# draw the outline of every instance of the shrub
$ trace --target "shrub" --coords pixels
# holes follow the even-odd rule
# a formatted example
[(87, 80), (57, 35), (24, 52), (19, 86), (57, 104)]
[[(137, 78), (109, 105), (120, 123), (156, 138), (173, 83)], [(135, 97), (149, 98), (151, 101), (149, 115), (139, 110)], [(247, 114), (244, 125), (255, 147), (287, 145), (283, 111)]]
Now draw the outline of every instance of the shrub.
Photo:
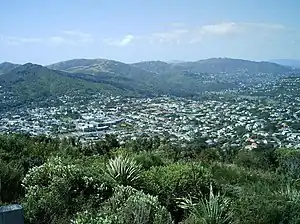
[(261, 181), (268, 185), (279, 185), (281, 180), (280, 177), (273, 172), (268, 172), (260, 170), (250, 169), (244, 167), (240, 167), (234, 164), (212, 163), (214, 164), (211, 164), (212, 175), (214, 180), (219, 184), (226, 184), (242, 186), (256, 183)]
[(106, 155), (110, 153), (110, 151), (119, 147), (120, 147), (120, 144), (117, 139), (115, 135), (107, 135), (109, 134), (105, 135), (105, 138), (98, 141), (94, 142), (95, 143), (81, 148), (81, 151), (84, 155), (89, 156), (97, 154), (98, 155)]
[(242, 166), (248, 168), (256, 168), (260, 167), (260, 158), (252, 151), (242, 150), (238, 152), (234, 160), (234, 163), (238, 165), (238, 166)]
[(24, 172), (22, 167), (20, 164), (12, 163), (12, 162), (8, 164), (0, 159), (0, 203), (9, 203), (16, 202), (23, 196), (23, 192), (21, 187), (21, 183), (23, 178), (23, 174)]
[(240, 166), (242, 166), (248, 168), (260, 169), (269, 170), (274, 170), (275, 167), (276, 169), (277, 164), (276, 160), (276, 156), (273, 149), (259, 149), (259, 152), (258, 150), (254, 151), (244, 150), (240, 150), (237, 154), (234, 159), (234, 163)]
[(141, 191), (135, 190), (134, 188), (127, 186), (117, 186), (112, 197), (102, 204), (101, 210), (93, 213), (86, 211), (82, 213), (78, 213), (72, 221), (72, 223), (77, 224), (91, 224), (95, 223), (106, 224), (171, 224), (172, 222), (170, 215), (164, 207), (160, 205), (157, 198), (150, 195), (145, 194)]
[(176, 221), (178, 221), (182, 218), (183, 212), (182, 210), (178, 210), (176, 203), (176, 198), (185, 197), (189, 195), (196, 196), (201, 192), (205, 194), (209, 192), (209, 184), (211, 180), (211, 174), (209, 169), (204, 167), (200, 164), (190, 163), (176, 163), (165, 166), (159, 167), (153, 167), (143, 173), (142, 180), (141, 188), (147, 192), (153, 195), (157, 195), (159, 199), (167, 208), (172, 214)]
[(208, 199), (202, 197), (199, 202), (193, 203), (191, 199), (183, 198), (179, 204), (180, 207), (189, 211), (189, 216), (183, 223), (190, 224), (229, 224), (233, 223), (233, 214), (231, 206), (231, 202), (227, 197), (221, 196), (219, 192), (216, 196), (213, 191), (212, 186), (210, 186), (210, 191)]
[(299, 223), (300, 221), (300, 192), (293, 186), (289, 183), (279, 189), (278, 191), (274, 192), (275, 195), (283, 201), (285, 205), (282, 214), (282, 221), (289, 223)]
[(161, 166), (168, 162), (168, 160), (163, 152), (155, 151), (154, 152), (142, 151), (143, 152), (139, 152), (136, 156), (135, 154), (135, 160), (140, 164), (141, 164), (144, 169), (148, 169), (154, 166)]
[(221, 160), (221, 156), (219, 150), (215, 148), (207, 148), (209, 149), (205, 149), (200, 151), (200, 155), (199, 155), (203, 160), (210, 161), (217, 161)]
[(164, 141), (163, 141), (157, 136), (150, 137), (146, 135), (145, 135), (137, 138), (137, 139), (126, 142), (126, 146), (132, 150), (136, 152), (143, 151), (152, 151), (157, 149), (161, 146)]
[(233, 202), (234, 216), (238, 223), (256, 224), (281, 223), (282, 219), (281, 217), (283, 212), (284, 202), (277, 199), (265, 191), (263, 194), (246, 189), (238, 196), (240, 197)]
[(71, 221), (72, 224), (115, 224), (115, 220), (114, 217), (108, 217), (110, 216), (102, 217), (101, 215), (92, 213), (86, 210), (87, 211), (77, 213), (76, 215)]
[(290, 186), (290, 185), (282, 187), (278, 189), (274, 189), (273, 186), (269, 186), (265, 183), (254, 183), (252, 187), (244, 188), (232, 205), (234, 209), (234, 215), (238, 223), (250, 223), (254, 224), (256, 223), (260, 224), (275, 223), (300, 223), (300, 213), (299, 192), (295, 189)]
[(300, 177), (300, 150), (292, 149), (279, 149), (274, 153), (276, 153), (278, 160), (279, 166), (277, 171), (286, 175), (288, 179), (299, 179)]
[(109, 177), (118, 184), (127, 185), (134, 185), (139, 178), (140, 176), (141, 168), (142, 168), (140, 164), (136, 163), (133, 159), (126, 156), (124, 156), (120, 155), (113, 159), (110, 159), (106, 167), (106, 172), (108, 176)]
[(86, 206), (88, 207), (96, 205), (103, 201), (111, 195), (111, 192), (109, 182), (104, 179), (97, 179), (96, 176), (89, 176), (83, 167), (77, 165), (65, 164), (60, 157), (56, 157), (49, 160), (41, 166), (32, 168), (26, 175), (23, 181), (23, 185), (26, 192), (23, 205), (28, 222), (33, 223), (68, 223), (69, 216)]

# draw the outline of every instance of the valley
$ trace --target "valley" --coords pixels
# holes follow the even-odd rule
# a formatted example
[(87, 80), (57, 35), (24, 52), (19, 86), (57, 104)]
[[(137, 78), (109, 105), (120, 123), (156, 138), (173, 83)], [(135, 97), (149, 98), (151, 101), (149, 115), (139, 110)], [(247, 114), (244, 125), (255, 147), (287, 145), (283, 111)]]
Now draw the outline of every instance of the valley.
[[(91, 60), (83, 59), (78, 59), (59, 63), (45, 67), (32, 64), (28, 64), (17, 66), (13, 65), (9, 72), (0, 76), (2, 86), (0, 90), (0, 96), (4, 99), (1, 104), (0, 132), (5, 133), (23, 133), (33, 135), (41, 135), (61, 137), (74, 137), (85, 143), (101, 140), (106, 134), (115, 134), (121, 142), (141, 136), (167, 136), (172, 140), (188, 141), (198, 138), (206, 145), (215, 147), (230, 148), (300, 147), (300, 139), (298, 115), (300, 110), (300, 100), (298, 96), (300, 85), (300, 81), (297, 70), (267, 62), (253, 62), (231, 59), (210, 59), (202, 61), (171, 64), (156, 61), (139, 63), (130, 65), (119, 62), (100, 59)], [(9, 64), (3, 64), (7, 71)]]

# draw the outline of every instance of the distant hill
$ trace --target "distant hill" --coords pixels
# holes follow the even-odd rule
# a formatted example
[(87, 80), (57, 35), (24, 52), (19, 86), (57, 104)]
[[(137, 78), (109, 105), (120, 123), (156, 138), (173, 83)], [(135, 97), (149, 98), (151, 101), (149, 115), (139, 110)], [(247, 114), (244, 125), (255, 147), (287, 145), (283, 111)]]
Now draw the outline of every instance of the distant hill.
[(48, 68), (62, 71), (69, 72), (71, 77), (79, 77), (88, 81), (99, 82), (105, 82), (117, 87), (122, 88), (129, 89), (140, 94), (155, 95), (164, 93), (160, 87), (161, 83), (157, 75), (151, 71), (144, 70), (140, 68), (131, 65), (116, 61), (112, 60), (102, 59), (75, 59), (72, 60), (61, 62), (47, 66)]
[(88, 72), (89, 74), (93, 74), (99, 72), (111, 72), (112, 68), (117, 66), (121, 67), (123, 63), (115, 61), (104, 59), (74, 59), (72, 60), (64, 61), (49, 65), (47, 67), (54, 70), (59, 70), (76, 73), (81, 72)]
[(300, 68), (300, 60), (288, 59), (274, 59), (276, 60), (272, 60), (270, 61), (284, 66), (287, 66), (295, 68)]
[(161, 61), (145, 61), (131, 64), (127, 64), (113, 60), (101, 59), (77, 59), (61, 62), (47, 66), (47, 67), (51, 69), (65, 71), (75, 73), (85, 73), (93, 75), (97, 75), (97, 73), (102, 72), (134, 78), (140, 78), (143, 76), (151, 76), (155, 75), (144, 72), (146, 71), (157, 74), (175, 72), (180, 72), (185, 71), (199, 73), (234, 73), (242, 71), (252, 73), (276, 73), (289, 72), (291, 68), (271, 62), (258, 62), (240, 59), (222, 58), (211, 58), (192, 62), (183, 62), (169, 63)]
[(0, 76), (0, 82), (2, 87), (11, 93), (18, 98), (20, 102), (33, 101), (31, 100), (37, 101), (41, 99), (55, 98), (62, 95), (87, 94), (98, 92), (103, 92), (110, 93), (117, 92), (122, 93), (122, 90), (111, 85), (106, 83), (96, 82), (92, 82), (79, 78), (75, 77), (69, 77), (68, 73), (57, 71), (51, 70), (43, 66), (29, 63), (28, 64), (22, 65)]
[(3, 62), (5, 63), (1, 63), (0, 66), (0, 75), (8, 72), (14, 69), (19, 66), (20, 66), (19, 64), (15, 64), (8, 62)]
[(142, 71), (139, 69), (128, 64), (123, 63), (118, 61), (103, 59), (74, 59), (72, 60), (71, 60), (60, 62), (47, 66), (49, 68), (54, 70), (58, 70), (70, 72), (75, 73), (84, 73), (93, 75), (97, 75), (99, 73), (107, 73), (111, 74), (120, 75), (132, 78), (137, 78), (143, 74), (140, 73), (148, 73), (142, 75), (149, 75), (149, 72)]
[(47, 99), (56, 98), (62, 95), (77, 95), (88, 96), (92, 93), (105, 93), (122, 95), (127, 96), (151, 96), (164, 95), (187, 96), (197, 96), (206, 91), (218, 91), (226, 89), (233, 89), (248, 86), (253, 86), (261, 83), (274, 82), (282, 77), (286, 77), (295, 72), (292, 68), (269, 62), (257, 62), (237, 59), (221, 58), (210, 58), (212, 59), (201, 60), (193, 62), (180, 62), (175, 64), (158, 61), (150, 61), (128, 64), (116, 61), (103, 59), (76, 59), (57, 63), (45, 67), (29, 63), (24, 65), (16, 65), (8, 63), (3, 63), (0, 78), (0, 82), (2, 90), (6, 90), (16, 96), (18, 102), (37, 101), (41, 99)]
[(278, 73), (287, 72), (291, 70), (286, 67), (279, 65), (275, 63), (267, 62), (258, 62), (246, 60), (239, 59), (221, 58), (212, 58), (210, 59), (201, 60), (194, 62), (189, 62), (176, 64), (178, 65), (196, 72), (207, 72), (211, 73), (220, 72), (232, 73), (242, 71), (246, 71), (250, 73)]
[(282, 76), (287, 76), (293, 69), (270, 62), (258, 62), (238, 59), (222, 58), (210, 58), (212, 59), (201, 60), (193, 62), (185, 62), (169, 63), (161, 61), (145, 61), (131, 64), (127, 64), (113, 60), (101, 59), (76, 59), (57, 63), (48, 66), (48, 68), (69, 72), (70, 76), (79, 77), (86, 80), (98, 82), (99, 81), (108, 83), (116, 87), (124, 89), (128, 89), (142, 95), (154, 95), (167, 94), (179, 96), (187, 96), (200, 94), (205, 91), (214, 91), (248, 85), (255, 85), (264, 82), (273, 81)]
[(158, 72), (164, 72), (185, 71), (197, 73), (236, 73), (241, 71), (251, 73), (280, 73), (289, 72), (291, 69), (285, 66), (270, 62), (258, 62), (239, 59), (221, 58), (211, 58), (209, 59), (201, 60), (193, 62), (166, 63), (165, 62), (155, 61), (142, 62), (133, 64), (135, 66), (146, 70)]

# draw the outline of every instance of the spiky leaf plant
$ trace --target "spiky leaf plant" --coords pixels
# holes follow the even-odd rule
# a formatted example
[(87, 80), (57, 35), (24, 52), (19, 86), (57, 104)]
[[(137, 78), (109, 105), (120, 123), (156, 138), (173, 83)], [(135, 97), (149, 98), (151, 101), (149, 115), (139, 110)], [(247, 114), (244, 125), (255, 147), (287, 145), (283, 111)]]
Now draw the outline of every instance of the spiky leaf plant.
[(120, 155), (113, 159), (109, 160), (108, 164), (106, 166), (106, 172), (108, 176), (118, 184), (123, 185), (134, 185), (135, 182), (139, 179), (142, 167), (141, 165), (137, 163), (134, 159), (130, 158), (129, 157)]
[(231, 201), (218, 193), (216, 196), (213, 192), (212, 186), (210, 186), (210, 191), (208, 199), (204, 198), (200, 199), (200, 201), (196, 203), (192, 203), (192, 199), (183, 198), (185, 199), (180, 199), (179, 206), (184, 209), (189, 211), (190, 215), (189, 216), (184, 223), (189, 224), (229, 224), (233, 223), (233, 212), (231, 209)]

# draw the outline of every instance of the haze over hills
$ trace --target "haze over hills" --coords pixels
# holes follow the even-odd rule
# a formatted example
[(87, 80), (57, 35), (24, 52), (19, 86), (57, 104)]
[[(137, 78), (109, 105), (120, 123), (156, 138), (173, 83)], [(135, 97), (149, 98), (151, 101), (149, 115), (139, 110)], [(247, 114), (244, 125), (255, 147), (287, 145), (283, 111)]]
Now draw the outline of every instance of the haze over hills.
[(239, 59), (223, 58), (211, 58), (209, 59), (201, 60), (194, 62), (189, 62), (181, 63), (177, 64), (177, 65), (196, 72), (209, 72), (213, 73), (224, 72), (231, 73), (241, 71), (246, 71), (250, 73), (280, 73), (289, 71), (289, 69), (274, 63), (268, 62), (258, 62), (246, 60)]
[(231, 73), (238, 72), (242, 70), (244, 71), (256, 73), (268, 73), (273, 72), (277, 73), (290, 71), (290, 69), (278, 64), (270, 62), (258, 62), (246, 60), (239, 59), (223, 58), (209, 58), (211, 59), (206, 59), (193, 62), (188, 62), (168, 63), (157, 61), (151, 61), (141, 62), (133, 64), (135, 66), (144, 69), (157, 72), (173, 71), (176, 70), (195, 72), (214, 73), (226, 72)]
[(292, 71), (290, 68), (269, 62), (257, 62), (238, 59), (222, 58), (210, 58), (212, 59), (201, 60), (193, 62), (187, 62), (169, 63), (161, 61), (147, 61), (131, 64), (127, 64), (117, 61), (102, 59), (77, 59), (61, 62), (48, 66), (48, 68), (67, 71), (73, 73), (88, 74), (94, 76), (92, 80), (109, 80), (112, 85), (117, 86), (121, 85), (127, 89), (138, 90), (139, 93), (145, 93), (154, 95), (159, 94), (184, 95), (196, 95), (204, 91), (216, 90), (226, 88), (234, 88), (241, 83), (247, 85), (251, 83), (256, 84), (279, 77)]
[(270, 61), (284, 66), (294, 67), (292, 68), (300, 68), (300, 60), (288, 59), (275, 59)]
[(128, 64), (117, 61), (104, 59), (76, 59), (60, 62), (46, 66), (51, 69), (60, 70), (75, 73), (85, 73), (93, 75), (102, 72), (134, 78), (141, 78), (141, 73), (145, 73), (145, 71), (162, 74), (167, 73), (181, 72), (206, 73), (223, 73), (221, 72), (234, 73), (242, 71), (253, 73), (282, 73), (291, 71), (291, 69), (285, 66), (270, 62), (258, 62), (240, 59), (222, 58), (211, 58), (209, 59), (200, 60), (192, 62), (183, 62), (177, 61), (176, 63), (159, 61), (144, 61), (131, 64)]
[(118, 61), (103, 59), (72, 59), (74, 60), (65, 61), (46, 66), (50, 69), (64, 71), (72, 73), (84, 73), (97, 76), (100, 72), (102, 74), (104, 73), (116, 76), (121, 76), (125, 78), (129, 78), (138, 79), (143, 78), (147, 76), (151, 76), (155, 75), (138, 68)]
[(212, 59), (201, 60), (193, 62), (188, 62), (168, 63), (160, 61), (148, 61), (131, 64), (127, 64), (113, 60), (101, 59), (74, 59), (53, 64), (46, 67), (29, 63), (24, 65), (19, 65), (8, 63), (4, 63), (0, 64), (0, 82), (3, 87), (17, 96), (23, 101), (50, 97), (54, 97), (65, 94), (83, 94), (95, 92), (114, 93), (121, 95), (142, 96), (155, 96), (165, 94), (179, 96), (194, 96), (206, 91), (219, 91), (219, 90), (236, 88), (268, 82), (286, 76), (295, 71), (289, 67), (283, 66), (269, 62), (257, 62), (238, 59), (220, 58), (210, 58)]
[(115, 73), (114, 69), (118, 68), (116, 69), (128, 70), (130, 69), (128, 65), (124, 63), (112, 60), (102, 59), (71, 59), (73, 60), (69, 60), (60, 62), (53, 64), (47, 66), (48, 68), (56, 70), (60, 70), (70, 72), (83, 72), (81, 71), (88, 72), (89, 74), (93, 74), (97, 72), (102, 72)]
[[(241, 70), (245, 70), (249, 72), (282, 72), (291, 71), (288, 67), (292, 64), (300, 63), (300, 61), (296, 60), (280, 59), (267, 62), (267, 61), (259, 62), (239, 59), (223, 58), (211, 58), (195, 61), (176, 61), (174, 60), (170, 62), (158, 61), (143, 61), (131, 64), (128, 64), (113, 60), (103, 59), (76, 59), (58, 62), (47, 66), (49, 69), (58, 70), (74, 73), (81, 73), (95, 74), (99, 72), (105, 72), (115, 74), (119, 74), (127, 76), (131, 76), (142, 71), (138, 69), (150, 71), (156, 73), (160, 73), (177, 71), (203, 72), (208, 73), (212, 72), (216, 73), (223, 72), (237, 72)], [(19, 66), (19, 64), (14, 64), (9, 62), (0, 63), (0, 73), (4, 73)]]

